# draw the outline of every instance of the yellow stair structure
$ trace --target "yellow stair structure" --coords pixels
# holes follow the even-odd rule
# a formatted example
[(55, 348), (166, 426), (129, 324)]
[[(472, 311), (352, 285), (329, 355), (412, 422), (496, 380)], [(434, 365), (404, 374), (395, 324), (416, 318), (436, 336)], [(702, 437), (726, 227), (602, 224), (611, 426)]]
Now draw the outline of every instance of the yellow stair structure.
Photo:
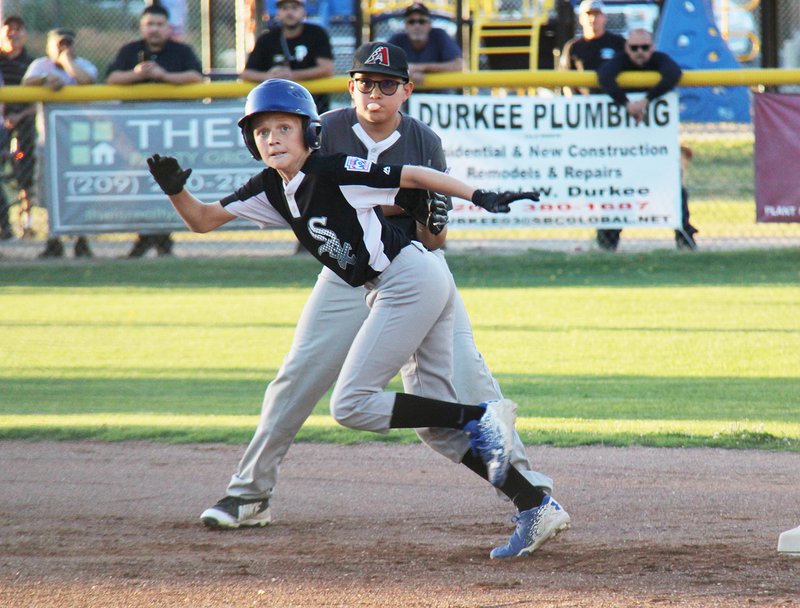
[[(462, 23), (471, 22), (468, 65), (471, 71), (477, 71), (486, 65), (491, 69), (495, 63), (502, 65), (503, 69), (538, 69), (539, 50), (541, 29), (548, 23), (549, 14), (554, 10), (554, 0), (462, 0), (470, 15)], [(370, 23), (378, 16), (390, 14), (400, 16), (413, 0), (362, 0), (362, 8), (366, 23)], [(422, 0), (432, 14), (452, 19), (454, 23), (459, 22), (459, 4), (454, 0)]]
[(470, 70), (476, 71), (483, 67), (481, 58), (485, 58), (485, 64), (492, 68), (494, 63), (504, 69), (538, 69), (540, 34), (541, 28), (548, 23), (548, 15), (554, 8), (554, 0), (519, 0), (515, 3), (502, 0), (470, 0), (470, 10), (472, 22), (470, 57)]

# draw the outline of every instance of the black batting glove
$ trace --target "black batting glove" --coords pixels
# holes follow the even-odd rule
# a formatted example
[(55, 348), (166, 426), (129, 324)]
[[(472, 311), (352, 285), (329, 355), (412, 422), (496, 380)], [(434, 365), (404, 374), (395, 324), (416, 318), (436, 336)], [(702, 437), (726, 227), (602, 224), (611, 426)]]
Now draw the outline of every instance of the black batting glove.
[(147, 159), (148, 167), (154, 179), (161, 188), (164, 193), (170, 196), (179, 194), (184, 188), (185, 184), (193, 169), (182, 170), (178, 162), (175, 158), (167, 156), (163, 157), (156, 154)]
[(449, 221), (448, 210), (448, 198), (438, 193), (430, 193), (431, 195), (428, 201), (429, 213), (425, 226), (431, 234), (436, 235), (441, 233)]
[(519, 200), (530, 200), (536, 202), (540, 200), (538, 191), (522, 192), (512, 192), (508, 191), (500, 193), (496, 192), (489, 192), (481, 190), (476, 190), (472, 196), (472, 203), (493, 213), (508, 213), (510, 210), (510, 204)]

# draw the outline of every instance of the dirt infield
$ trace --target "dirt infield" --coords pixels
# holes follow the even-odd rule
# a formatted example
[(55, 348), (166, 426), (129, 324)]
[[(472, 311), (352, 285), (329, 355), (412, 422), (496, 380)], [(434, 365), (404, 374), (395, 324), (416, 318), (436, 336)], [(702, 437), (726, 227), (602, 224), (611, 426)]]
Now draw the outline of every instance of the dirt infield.
[(221, 496), (243, 446), (195, 445), (0, 442), (0, 515), (0, 605), (5, 607), (309, 606), (465, 607), (470, 606), (800, 606), (800, 559), (776, 553), (778, 533), (800, 524), (800, 454), (695, 449), (603, 448), (529, 448), (533, 463), (556, 479), (556, 495), (572, 515), (574, 528), (526, 559), (489, 561), (487, 552), (509, 534), (511, 508), (466, 469), (452, 465), (420, 445), (294, 445), (284, 465), (278, 494), (272, 499), (274, 524), (264, 529), (222, 532), (206, 530), (199, 522), (199, 513)]

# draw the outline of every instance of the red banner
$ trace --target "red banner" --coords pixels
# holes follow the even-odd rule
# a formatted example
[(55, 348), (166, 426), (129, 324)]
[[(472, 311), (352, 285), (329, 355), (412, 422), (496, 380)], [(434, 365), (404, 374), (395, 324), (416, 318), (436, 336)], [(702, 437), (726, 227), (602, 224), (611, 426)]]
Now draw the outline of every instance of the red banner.
[(779, 223), (800, 222), (800, 135), (800, 95), (770, 93), (754, 94), (755, 164), (755, 192), (757, 216), (757, 223)]

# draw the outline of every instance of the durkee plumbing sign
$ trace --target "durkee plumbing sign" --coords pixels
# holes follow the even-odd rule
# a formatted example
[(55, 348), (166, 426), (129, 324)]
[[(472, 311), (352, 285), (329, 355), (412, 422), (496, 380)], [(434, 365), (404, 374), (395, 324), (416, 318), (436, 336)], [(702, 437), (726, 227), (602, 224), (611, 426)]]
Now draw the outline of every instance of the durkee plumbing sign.
[(455, 200), (450, 222), (457, 226), (491, 227), (508, 226), (539, 227), (680, 227), (680, 154), (678, 137), (679, 111), (676, 93), (672, 93), (651, 103), (645, 120), (638, 125), (606, 95), (544, 98), (510, 97), (505, 98), (415, 94), (410, 100), (410, 114), (429, 125), (442, 139), (451, 174), (483, 189), (524, 191), (535, 189), (542, 193), (539, 203), (515, 203), (509, 215), (492, 215), (465, 202)]

